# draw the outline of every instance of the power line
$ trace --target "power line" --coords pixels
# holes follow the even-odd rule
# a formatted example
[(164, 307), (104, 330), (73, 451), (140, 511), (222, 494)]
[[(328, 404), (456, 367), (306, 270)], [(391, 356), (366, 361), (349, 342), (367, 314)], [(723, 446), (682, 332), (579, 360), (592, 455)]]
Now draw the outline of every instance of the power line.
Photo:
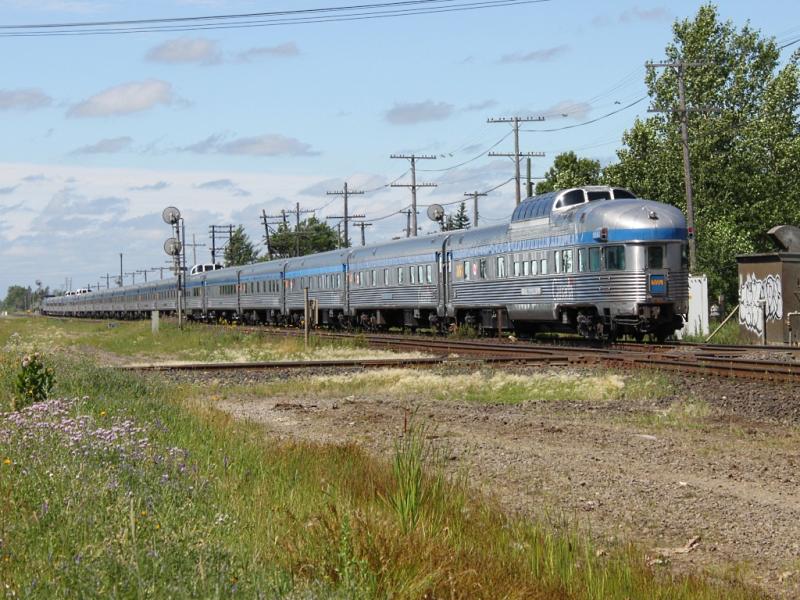
[[(395, 8), (400, 5), (412, 3), (387, 3), (349, 7), (333, 7), (326, 9), (303, 9), (299, 11), (287, 11), (233, 15), (219, 15), (215, 17), (195, 17), (195, 22), (178, 21), (181, 18), (141, 20), (145, 22), (112, 22), (53, 23), (13, 26), (0, 26), (0, 37), (33, 37), (105, 35), (162, 32), (177, 32), (224, 29), (234, 29), (262, 27), (394, 18), (408, 16), (470, 11), (549, 2), (553, 0), (484, 0), (477, 2), (464, 2), (460, 0), (416, 0), (431, 5), (406, 8)], [(344, 14), (318, 14), (303, 16), (314, 10), (324, 10), (328, 13), (339, 12)]]
[(566, 130), (593, 124), (597, 122), (615, 115), (625, 110), (629, 109), (645, 100), (649, 96), (645, 95), (622, 107), (614, 111), (608, 113), (596, 118), (583, 122), (556, 128), (540, 129), (525, 129), (524, 132), (554, 132)]

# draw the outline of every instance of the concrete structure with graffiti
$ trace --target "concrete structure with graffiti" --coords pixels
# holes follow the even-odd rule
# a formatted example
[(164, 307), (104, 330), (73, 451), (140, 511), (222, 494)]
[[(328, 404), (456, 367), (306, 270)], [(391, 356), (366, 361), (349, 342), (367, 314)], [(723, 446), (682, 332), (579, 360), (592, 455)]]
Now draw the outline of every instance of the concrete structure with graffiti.
[(739, 322), (743, 333), (754, 343), (783, 344), (800, 344), (800, 228), (785, 225), (773, 228), (768, 233), (777, 246), (777, 252), (738, 256), (739, 290)]

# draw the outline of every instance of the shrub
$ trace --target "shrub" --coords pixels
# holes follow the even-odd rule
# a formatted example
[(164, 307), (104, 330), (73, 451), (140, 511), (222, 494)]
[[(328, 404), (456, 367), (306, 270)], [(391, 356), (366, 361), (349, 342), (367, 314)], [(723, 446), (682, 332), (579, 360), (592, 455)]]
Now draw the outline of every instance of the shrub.
[(20, 369), (14, 381), (14, 387), (15, 395), (13, 405), (14, 410), (19, 410), (34, 403), (40, 402), (47, 399), (55, 383), (53, 370), (45, 365), (39, 352), (22, 357)]

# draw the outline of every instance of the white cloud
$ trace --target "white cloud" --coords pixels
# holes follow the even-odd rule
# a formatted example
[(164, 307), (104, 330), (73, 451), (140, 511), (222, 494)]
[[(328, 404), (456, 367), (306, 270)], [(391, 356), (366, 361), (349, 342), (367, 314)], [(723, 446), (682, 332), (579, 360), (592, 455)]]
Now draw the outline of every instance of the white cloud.
[(112, 87), (92, 96), (86, 100), (71, 107), (67, 113), (68, 117), (104, 117), (125, 115), (145, 111), (160, 105), (169, 105), (175, 100), (171, 84), (160, 80), (149, 79), (145, 81), (125, 83)]
[(569, 51), (570, 47), (564, 44), (558, 46), (525, 52), (519, 52), (503, 55), (498, 62), (503, 63), (536, 62), (548, 62), (565, 54)]
[(492, 99), (490, 99), (482, 102), (474, 103), (468, 105), (462, 110), (469, 111), (480, 111), (488, 109), (497, 106), (498, 102)]
[(444, 120), (450, 117), (454, 113), (455, 107), (451, 104), (443, 102), (435, 102), (431, 100), (414, 103), (397, 103), (389, 110), (385, 114), (385, 119), (389, 122), (395, 125), (410, 125), (424, 122)]
[(255, 136), (235, 138), (225, 142), (226, 136), (223, 134), (214, 134), (198, 142), (178, 149), (182, 151), (203, 154), (215, 153), (233, 155), (262, 156), (311, 156), (320, 154), (308, 144), (294, 138), (276, 134), (266, 134)]
[(148, 51), (146, 59), (150, 61), (171, 64), (202, 64), (207, 65), (221, 62), (221, 54), (215, 41), (204, 38), (179, 38), (161, 43)]
[(5, 90), (0, 90), (0, 110), (32, 110), (46, 107), (52, 104), (52, 98), (39, 89), (33, 88), (23, 88), (25, 89)]
[(243, 197), (251, 196), (252, 194), (248, 191), (242, 188), (229, 178), (225, 178), (203, 182), (194, 186), (198, 189), (207, 190), (216, 190), (231, 192), (234, 196)]
[(670, 20), (670, 13), (665, 7), (656, 7), (649, 9), (643, 9), (636, 6), (621, 13), (619, 17), (620, 22), (627, 23), (645, 21), (662, 22)]
[(571, 118), (581, 120), (586, 118), (592, 110), (592, 105), (584, 101), (563, 100), (542, 111), (536, 111), (535, 114), (543, 116), (548, 119), (553, 118)]
[(121, 137), (103, 139), (93, 144), (85, 145), (74, 150), (71, 154), (109, 154), (118, 153), (128, 149), (134, 141), (130, 136), (123, 136)]
[(267, 134), (258, 136), (238, 138), (219, 146), (219, 152), (225, 154), (259, 156), (278, 156), (282, 155), (301, 156), (309, 156), (319, 154), (308, 144), (291, 137), (287, 137), (279, 134)]
[(127, 189), (130, 191), (160, 191), (170, 186), (168, 182), (162, 180), (152, 184), (147, 184), (135, 186), (132, 186)]
[(263, 58), (288, 58), (300, 55), (300, 51), (295, 42), (289, 42), (268, 47), (255, 47), (242, 52), (237, 55), (237, 60), (244, 62), (249, 62), (256, 59)]

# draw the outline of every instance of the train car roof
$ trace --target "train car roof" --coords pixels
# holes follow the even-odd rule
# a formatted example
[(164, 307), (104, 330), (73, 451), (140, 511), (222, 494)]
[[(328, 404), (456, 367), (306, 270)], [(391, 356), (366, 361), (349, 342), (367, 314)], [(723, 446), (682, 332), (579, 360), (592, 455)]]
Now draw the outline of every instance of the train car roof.
[(354, 247), (351, 251), (351, 263), (360, 263), (402, 256), (411, 256), (428, 254), (440, 250), (444, 239), (450, 232), (428, 235), (365, 246)]
[(573, 188), (544, 193), (530, 197), (521, 202), (514, 211), (511, 218), (512, 223), (537, 219), (550, 218), (554, 212), (562, 212), (570, 209), (596, 200), (626, 199), (632, 199), (636, 197), (633, 193), (624, 188), (612, 186), (581, 186)]
[(496, 243), (498, 236), (502, 235), (508, 228), (508, 224), (502, 224), (466, 230), (460, 230), (447, 232), (451, 234), (450, 243), (451, 248), (463, 248), (479, 246)]

